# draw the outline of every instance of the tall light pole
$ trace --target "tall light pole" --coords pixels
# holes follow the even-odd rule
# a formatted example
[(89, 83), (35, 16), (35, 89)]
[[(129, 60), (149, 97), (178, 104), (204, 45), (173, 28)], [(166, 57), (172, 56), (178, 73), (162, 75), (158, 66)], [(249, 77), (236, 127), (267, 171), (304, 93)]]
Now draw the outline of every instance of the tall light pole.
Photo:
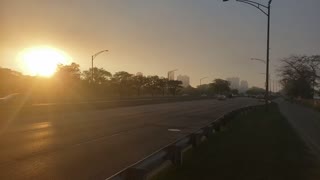
[[(268, 4), (267, 5), (257, 2), (250, 0), (236, 0), (236, 1), (244, 3), (254, 7), (258, 9), (264, 14), (267, 16), (267, 46), (266, 65), (266, 95), (265, 100), (266, 108), (268, 111), (269, 90), (268, 92), (269, 86), (269, 65), (270, 47), (270, 22), (271, 10), (271, 6), (272, 0), (269, 0)], [(223, 0), (223, 2), (230, 1), (228, 0)]]
[[(269, 74), (269, 92), (272, 92), (272, 81), (275, 81), (271, 78), (270, 77), (272, 75)], [(267, 73), (261, 73), (260, 74), (264, 75)]]
[(108, 50), (103, 50), (96, 53), (97, 54), (92, 55), (92, 57), (91, 62), (92, 60), (91, 65), (92, 65), (91, 74), (92, 78), (91, 76), (91, 81), (93, 84), (94, 78), (94, 68), (92, 67), (94, 67), (93, 63), (95, 58), (100, 54), (104, 52), (108, 52)]
[(202, 80), (207, 78), (209, 77), (204, 77), (200, 79), (200, 87), (202, 84)]
[[(202, 80), (207, 78), (209, 77), (204, 77), (200, 79), (200, 87), (199, 85), (200, 92), (201, 90)], [(200, 93), (201, 96), (201, 92)], [(204, 93), (203, 92), (203, 94), (204, 94)]]

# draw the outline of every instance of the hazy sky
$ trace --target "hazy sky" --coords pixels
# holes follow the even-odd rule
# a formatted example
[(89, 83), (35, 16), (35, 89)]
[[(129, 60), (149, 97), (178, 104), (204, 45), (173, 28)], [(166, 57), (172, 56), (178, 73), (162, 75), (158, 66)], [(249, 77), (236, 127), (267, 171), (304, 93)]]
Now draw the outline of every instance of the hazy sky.
[[(156, 74), (162, 76), (166, 76), (168, 70), (179, 69), (176, 75), (185, 74), (190, 76), (192, 85), (198, 85), (200, 77), (207, 76), (211, 77), (207, 81), (217, 78), (223, 78), (236, 76), (249, 81), (250, 85), (264, 86), (264, 77), (261, 73), (265, 72), (264, 64), (254, 61), (249, 61), (251, 57), (265, 59), (266, 49), (266, 26), (267, 18), (255, 8), (233, 1), (223, 3), (222, 0), (0, 0), (0, 66), (23, 71), (16, 60), (16, 55), (25, 48), (42, 45), (48, 45), (60, 49), (70, 55), (76, 63), (80, 64), (82, 69), (89, 69), (91, 55), (100, 50), (105, 49), (111, 50), (106, 54), (102, 54), (96, 58), (95, 65), (104, 68), (112, 73), (122, 70), (132, 73), (142, 72), (146, 75)], [(273, 0), (271, 27), (271, 51), (272, 71), (280, 58), (293, 54), (319, 54), (320, 46), (320, 0)], [(259, 0), (264, 4), (268, 0)]]

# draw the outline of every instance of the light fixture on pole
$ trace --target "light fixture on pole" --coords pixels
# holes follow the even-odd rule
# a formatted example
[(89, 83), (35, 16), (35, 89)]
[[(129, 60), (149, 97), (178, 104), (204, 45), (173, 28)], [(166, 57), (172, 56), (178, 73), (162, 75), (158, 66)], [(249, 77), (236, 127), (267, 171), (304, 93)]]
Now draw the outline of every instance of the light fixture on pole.
[(261, 59), (257, 58), (251, 58), (251, 60), (253, 60), (261, 62), (265, 64), (266, 64), (266, 60)]

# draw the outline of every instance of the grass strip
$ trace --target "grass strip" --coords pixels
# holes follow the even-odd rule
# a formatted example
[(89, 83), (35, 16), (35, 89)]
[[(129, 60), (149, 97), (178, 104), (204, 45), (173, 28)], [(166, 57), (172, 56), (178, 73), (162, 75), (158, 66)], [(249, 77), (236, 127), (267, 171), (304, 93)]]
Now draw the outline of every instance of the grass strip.
[(309, 152), (306, 146), (287, 121), (281, 114), (276, 104), (272, 104), (268, 112), (262, 107), (247, 114), (241, 114), (234, 117), (223, 132), (216, 133), (205, 143), (195, 150), (189, 153), (188, 158), (184, 164), (180, 167), (172, 169), (156, 177), (157, 180), (207, 180), (211, 179), (226, 180), (293, 180), (311, 180), (320, 179), (320, 168), (318, 163)]

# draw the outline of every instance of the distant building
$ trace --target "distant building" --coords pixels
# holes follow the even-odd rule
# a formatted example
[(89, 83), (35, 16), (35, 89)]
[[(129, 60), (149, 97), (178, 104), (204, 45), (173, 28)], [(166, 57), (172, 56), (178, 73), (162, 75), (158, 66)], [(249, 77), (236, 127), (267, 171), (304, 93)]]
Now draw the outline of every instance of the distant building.
[(170, 71), (169, 73), (168, 71), (168, 80), (175, 80), (175, 72), (174, 71)]
[(143, 76), (143, 73), (142, 72), (138, 72), (137, 71), (136, 76)]
[(190, 86), (190, 77), (186, 75), (178, 75), (177, 78), (178, 81), (182, 81), (183, 84), (182, 85), (183, 87), (187, 87)]
[(225, 79), (229, 82), (230, 82), (230, 88), (233, 89), (238, 89), (239, 90), (240, 83), (240, 79), (237, 77), (233, 77)]
[(240, 87), (239, 91), (242, 93), (247, 91), (249, 87), (248, 82), (244, 80), (243, 79), (240, 83)]

